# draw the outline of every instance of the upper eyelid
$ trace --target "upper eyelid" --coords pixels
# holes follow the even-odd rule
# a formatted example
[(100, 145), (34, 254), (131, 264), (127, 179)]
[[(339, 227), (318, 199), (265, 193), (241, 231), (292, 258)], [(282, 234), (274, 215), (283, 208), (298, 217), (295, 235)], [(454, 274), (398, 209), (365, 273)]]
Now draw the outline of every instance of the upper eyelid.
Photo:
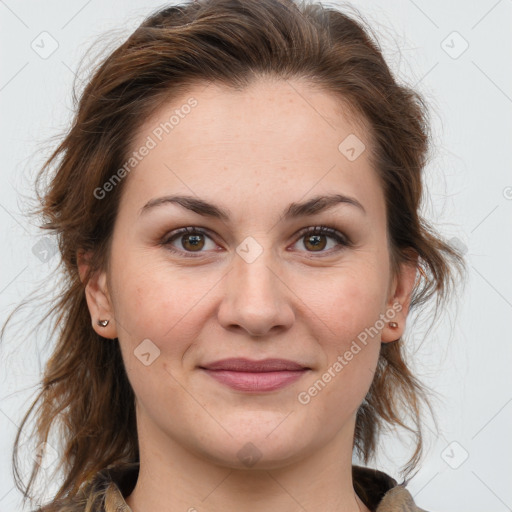
[[(334, 239), (338, 236), (343, 240), (344, 244), (348, 246), (352, 244), (350, 237), (340, 230), (331, 226), (319, 225), (311, 225), (300, 229), (293, 235), (296, 240), (295, 243), (302, 237), (311, 232), (317, 231), (321, 234)], [(200, 233), (206, 235), (216, 244), (215, 235), (212, 235), (213, 232), (207, 228), (204, 228), (196, 226), (186, 226), (172, 231), (164, 236), (161, 243), (166, 244), (171, 243), (171, 239), (186, 235), (188, 233)], [(184, 251), (182, 252), (194, 253), (194, 251)], [(199, 254), (204, 251), (198, 251), (197, 254)]]

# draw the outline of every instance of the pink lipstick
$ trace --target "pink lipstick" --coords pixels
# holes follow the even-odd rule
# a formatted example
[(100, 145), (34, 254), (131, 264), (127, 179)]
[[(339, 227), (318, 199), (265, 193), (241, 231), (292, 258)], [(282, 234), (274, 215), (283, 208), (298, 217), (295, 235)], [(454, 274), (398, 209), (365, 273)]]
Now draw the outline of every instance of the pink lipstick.
[(232, 358), (217, 361), (200, 367), (214, 379), (236, 390), (248, 392), (261, 392), (277, 390), (284, 387), (301, 378), (310, 368), (293, 361), (281, 359), (267, 359), (258, 361), (241, 358)]

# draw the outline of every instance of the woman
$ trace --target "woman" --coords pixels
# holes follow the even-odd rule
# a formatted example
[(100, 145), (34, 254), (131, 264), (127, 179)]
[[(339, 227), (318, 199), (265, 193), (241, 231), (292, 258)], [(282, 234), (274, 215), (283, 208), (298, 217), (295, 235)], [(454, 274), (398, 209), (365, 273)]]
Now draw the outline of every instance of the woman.
[[(382, 425), (407, 427), (417, 441), (404, 473), (410, 476), (422, 453), (421, 402), (427, 403), (425, 390), (403, 361), (403, 335), (409, 310), (435, 298), (437, 306), (448, 297), (456, 270), (464, 268), (460, 254), (440, 238), (419, 215), (423, 172), (429, 140), (426, 107), (417, 93), (395, 81), (378, 48), (358, 22), (339, 11), (282, 0), (207, 0), (165, 8), (150, 17), (101, 64), (84, 90), (71, 129), (42, 170), (42, 179), (53, 165), (57, 169), (42, 197), (43, 226), (57, 234), (67, 281), (54, 311), (58, 329), (58, 341), (45, 369), (41, 392), (22, 423), (36, 410), (38, 445), (44, 448), (51, 428), (59, 428), (64, 480), (55, 498), (40, 511), (268, 511), (420, 511), (405, 484), (380, 471), (352, 464), (353, 452), (367, 463), (375, 453)], [(37, 463), (24, 490), (27, 497), (40, 468)]]

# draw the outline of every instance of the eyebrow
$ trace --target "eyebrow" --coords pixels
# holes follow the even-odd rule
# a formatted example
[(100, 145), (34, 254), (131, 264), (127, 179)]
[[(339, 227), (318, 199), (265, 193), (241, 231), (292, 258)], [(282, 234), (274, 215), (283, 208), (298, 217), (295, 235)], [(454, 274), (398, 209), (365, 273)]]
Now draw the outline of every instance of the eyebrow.
[[(230, 212), (226, 209), (206, 201), (197, 197), (185, 195), (172, 195), (155, 198), (149, 201), (141, 208), (139, 215), (143, 214), (154, 208), (167, 204), (177, 204), (200, 215), (208, 217), (217, 218), (227, 222), (230, 220)], [(332, 194), (330, 195), (320, 195), (303, 202), (295, 202), (290, 204), (283, 214), (285, 220), (313, 215), (329, 209), (339, 204), (346, 204), (351, 205), (359, 209), (362, 213), (366, 214), (366, 210), (360, 202), (354, 198), (340, 194)]]

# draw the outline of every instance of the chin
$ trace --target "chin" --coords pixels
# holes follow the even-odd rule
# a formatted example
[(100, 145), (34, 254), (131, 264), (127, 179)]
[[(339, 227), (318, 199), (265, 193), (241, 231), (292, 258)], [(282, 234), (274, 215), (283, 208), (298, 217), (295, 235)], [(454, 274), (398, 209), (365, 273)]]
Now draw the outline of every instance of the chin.
[(275, 442), (271, 442), (263, 436), (262, 440), (254, 439), (242, 439), (234, 440), (228, 445), (218, 445), (213, 453), (210, 446), (204, 448), (203, 455), (212, 462), (220, 466), (232, 469), (243, 470), (270, 470), (279, 469), (302, 459), (304, 447), (300, 446), (295, 443), (289, 443), (283, 444), (280, 439)]
[(222, 434), (217, 430), (218, 436), (209, 437), (206, 443), (202, 438), (200, 450), (204, 456), (216, 464), (234, 469), (244, 469), (267, 470), (283, 467), (304, 457), (306, 451), (315, 449), (310, 445), (319, 439), (319, 435), (308, 436), (304, 423), (298, 424), (294, 422), (293, 414), (266, 414), (260, 411), (238, 419), (238, 423), (226, 421), (222, 424), (231, 435), (222, 429)]

